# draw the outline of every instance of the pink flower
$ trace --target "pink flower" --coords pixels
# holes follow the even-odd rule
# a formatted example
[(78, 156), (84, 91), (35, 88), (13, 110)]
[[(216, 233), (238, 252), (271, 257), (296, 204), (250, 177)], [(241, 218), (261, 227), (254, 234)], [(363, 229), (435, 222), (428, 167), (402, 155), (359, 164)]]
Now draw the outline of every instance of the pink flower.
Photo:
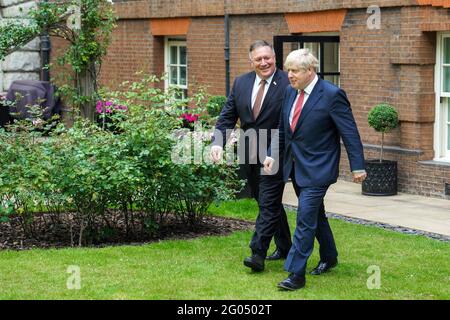
[(181, 116), (182, 119), (187, 121), (188, 122), (193, 123), (191, 122), (195, 122), (199, 119), (199, 115), (198, 114), (194, 114), (186, 113), (182, 115)]
[(115, 108), (113, 109), (126, 111), (129, 109), (125, 106), (121, 105), (117, 105), (113, 107)]
[(96, 109), (97, 113), (111, 113), (115, 110), (117, 110), (128, 111), (128, 107), (123, 105), (116, 105), (112, 103), (114, 102), (109, 101), (103, 102), (105, 101), (98, 100), (96, 104)]

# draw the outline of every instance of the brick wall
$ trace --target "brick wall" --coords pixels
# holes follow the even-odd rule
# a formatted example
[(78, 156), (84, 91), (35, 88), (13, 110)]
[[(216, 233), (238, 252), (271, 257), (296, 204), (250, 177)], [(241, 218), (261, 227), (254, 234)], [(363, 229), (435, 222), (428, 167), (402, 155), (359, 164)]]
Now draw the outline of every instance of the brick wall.
[(154, 67), (161, 64), (161, 60), (157, 60), (154, 54), (154, 49), (158, 47), (157, 41), (154, 41), (150, 31), (150, 22), (146, 19), (132, 19), (128, 20), (120, 20), (114, 32), (111, 43), (108, 49), (108, 53), (102, 65), (100, 82), (104, 85), (114, 87), (124, 81), (135, 81), (141, 78), (135, 74), (141, 71), (150, 74), (157, 74), (158, 68)]
[(198, 85), (206, 87), (208, 92), (215, 95), (224, 95), (225, 91), (225, 71), (224, 48), (225, 43), (224, 26), (224, 17), (212, 17), (210, 18), (193, 18), (191, 24), (187, 37), (188, 66), (188, 80), (190, 93)]
[[(385, 144), (395, 148), (385, 150), (385, 159), (398, 161), (399, 183), (399, 190), (405, 192), (445, 198), (444, 191), (445, 182), (450, 182), (450, 167), (423, 161), (432, 160), (434, 156), (433, 146), (434, 114), (435, 105), (434, 82), (435, 46), (436, 32), (422, 32), (423, 26), (432, 26), (434, 22), (431, 16), (449, 19), (448, 10), (439, 10), (435, 8), (409, 7), (382, 8), (382, 25), (380, 30), (369, 30), (366, 26), (367, 13), (362, 9), (352, 10), (348, 12), (341, 34), (341, 87), (347, 91), (363, 141), (367, 146), (365, 150), (366, 159), (379, 158), (379, 149), (370, 146), (380, 144), (381, 135), (367, 125), (367, 113), (376, 103), (385, 102), (393, 104), (399, 112), (400, 127), (386, 135)], [(345, 152), (343, 152), (341, 170), (343, 178), (350, 180), (350, 173)]]
[(231, 77), (232, 79), (238, 75), (247, 72), (251, 70), (248, 53), (249, 45), (256, 40), (263, 39), (271, 43), (274, 35), (284, 35), (289, 34), (288, 27), (283, 15), (275, 15), (270, 15), (235, 16), (231, 18), (230, 38), (231, 50)]
[(143, 18), (180, 17), (217, 16), (223, 16), (225, 12), (232, 15), (266, 14), (294, 12), (305, 12), (331, 10), (345, 8), (367, 8), (372, 5), (377, 5), (381, 7), (389, 7), (412, 6), (417, 5), (418, 1), (414, 0), (379, 0), (374, 2), (373, 0), (323, 0), (319, 1), (315, 0), (280, 0), (276, 1), (256, 0), (250, 1), (228, 0), (192, 0), (188, 1), (180, 0), (147, 0), (119, 1), (115, 0), (115, 4), (118, 14), (123, 18), (134, 18), (138, 17)]
[[(433, 159), (433, 132), (435, 103), (434, 88), (434, 75), (436, 30), (450, 30), (450, 14), (448, 9), (428, 6), (418, 7), (416, 1), (378, 1), (377, 5), (382, 6), (382, 25), (380, 30), (368, 30), (367, 25), (367, 8), (373, 1), (303, 1), (283, 0), (270, 2), (258, 0), (251, 2), (203, 0), (185, 1), (129, 1), (116, 4), (116, 9), (122, 18), (113, 34), (113, 40), (102, 69), (102, 83), (116, 83), (133, 79), (133, 72), (141, 70), (160, 75), (164, 67), (164, 37), (151, 35), (150, 18), (191, 17), (191, 23), (186, 37), (188, 49), (188, 74), (191, 93), (194, 86), (205, 85), (212, 94), (225, 94), (224, 29), (224, 12), (230, 13), (230, 39), (231, 79), (250, 70), (248, 58), (248, 47), (251, 42), (260, 38), (272, 41), (273, 35), (288, 35), (289, 30), (283, 13), (348, 8), (340, 36), (341, 87), (347, 92), (364, 143), (367, 147), (365, 151), (367, 159), (377, 158), (379, 153), (380, 134), (367, 126), (367, 113), (376, 103), (389, 102), (398, 108), (401, 123), (399, 128), (386, 135), (385, 143), (388, 147), (384, 158), (398, 161), (400, 191), (444, 198), (444, 182), (450, 183), (450, 167), (426, 162)], [(344, 152), (341, 164), (342, 178), (349, 180), (350, 176), (347, 159)]]

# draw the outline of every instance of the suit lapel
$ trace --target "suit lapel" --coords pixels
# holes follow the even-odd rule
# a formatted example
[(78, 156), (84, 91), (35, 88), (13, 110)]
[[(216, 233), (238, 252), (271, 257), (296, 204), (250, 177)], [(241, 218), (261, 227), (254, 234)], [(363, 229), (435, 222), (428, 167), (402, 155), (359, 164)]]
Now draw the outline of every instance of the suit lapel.
[(245, 90), (245, 95), (247, 98), (247, 108), (252, 118), (253, 118), (252, 101), (252, 93), (255, 80), (256, 76), (256, 74), (255, 72), (251, 72), (248, 77), (249, 77), (248, 81), (246, 81), (244, 82), (246, 86), (244, 90)]
[(310, 96), (304, 105), (302, 110), (300, 114), (300, 117), (297, 123), (295, 130), (297, 130), (301, 125), (308, 114), (314, 107), (318, 101), (321, 97), (323, 93), (322, 83), (320, 82), (322, 81), (319, 77), (319, 79), (310, 95)]
[(261, 107), (259, 115), (263, 114), (262, 113), (267, 107), (270, 103), (274, 96), (274, 92), (279, 88), (278, 81), (279, 83), (279, 72), (277, 68), (274, 75), (269, 88), (266, 94)]

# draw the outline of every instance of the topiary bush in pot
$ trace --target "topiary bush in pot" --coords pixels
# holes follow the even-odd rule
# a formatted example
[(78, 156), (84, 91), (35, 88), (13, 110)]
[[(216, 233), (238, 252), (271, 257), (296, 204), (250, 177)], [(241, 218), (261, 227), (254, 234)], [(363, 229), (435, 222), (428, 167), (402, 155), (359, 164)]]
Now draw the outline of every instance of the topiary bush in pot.
[(397, 162), (395, 161), (383, 160), (384, 152), (384, 135), (399, 126), (398, 113), (394, 107), (386, 103), (382, 103), (373, 107), (368, 114), (368, 125), (381, 133), (381, 140), (380, 157), (376, 160), (366, 160), (366, 169), (368, 176), (362, 185), (362, 193), (366, 195), (393, 195), (397, 194)]

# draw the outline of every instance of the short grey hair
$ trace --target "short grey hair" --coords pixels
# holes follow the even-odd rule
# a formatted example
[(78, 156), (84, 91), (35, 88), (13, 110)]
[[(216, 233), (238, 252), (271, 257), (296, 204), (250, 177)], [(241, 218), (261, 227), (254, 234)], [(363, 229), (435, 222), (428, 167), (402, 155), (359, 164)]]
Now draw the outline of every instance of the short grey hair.
[(249, 50), (249, 55), (250, 61), (252, 58), (251, 53), (255, 50), (261, 47), (267, 47), (271, 48), (272, 51), (275, 56), (275, 52), (273, 47), (271, 44), (264, 40), (257, 40), (250, 45)]
[(306, 70), (312, 67), (316, 72), (319, 66), (319, 62), (317, 58), (311, 53), (309, 49), (305, 48), (306, 49), (300, 49), (290, 52), (286, 59), (285, 64), (285, 68), (288, 69), (297, 68)]

